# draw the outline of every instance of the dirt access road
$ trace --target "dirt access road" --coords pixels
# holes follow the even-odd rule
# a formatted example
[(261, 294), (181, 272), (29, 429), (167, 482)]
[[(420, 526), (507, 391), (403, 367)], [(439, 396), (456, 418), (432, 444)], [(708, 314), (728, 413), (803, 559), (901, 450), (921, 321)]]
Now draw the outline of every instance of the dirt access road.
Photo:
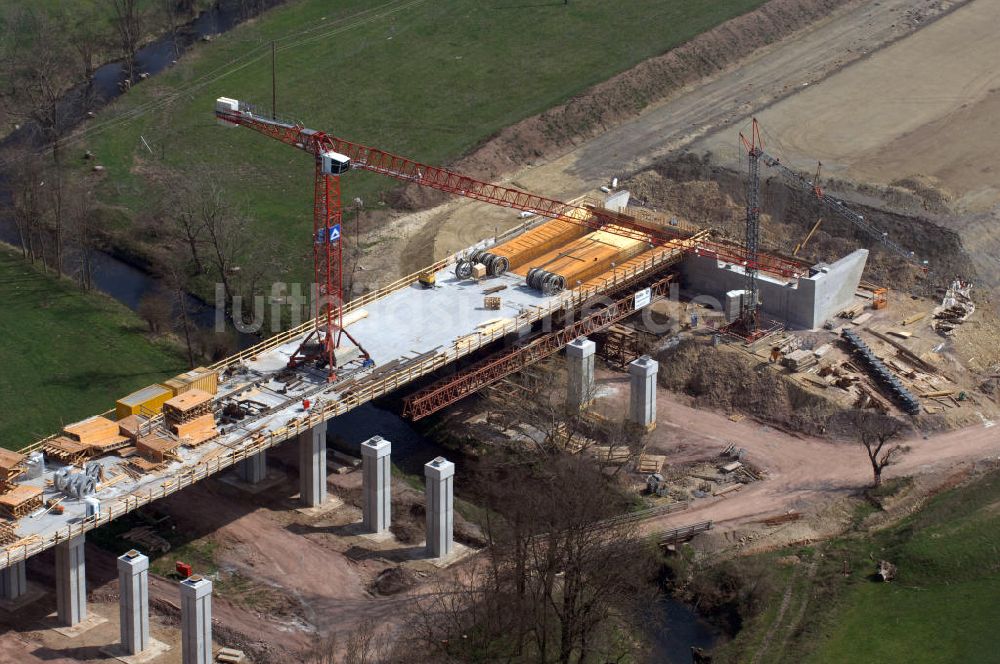
[[(803, 436), (794, 436), (750, 420), (734, 422), (722, 414), (693, 408), (683, 404), (678, 396), (661, 388), (657, 400), (657, 428), (650, 434), (649, 445), (654, 452), (667, 454), (669, 464), (699, 461), (718, 453), (731, 444), (744, 448), (749, 462), (767, 471), (766, 479), (747, 486), (732, 496), (701, 499), (690, 509), (647, 522), (644, 527), (655, 531), (711, 519), (718, 530), (741, 530), (759, 520), (792, 510), (815, 515), (839, 499), (851, 495), (871, 482), (871, 470), (864, 452), (858, 445), (848, 442), (837, 443)], [(949, 474), (978, 461), (1000, 457), (1000, 427), (980, 424), (926, 438), (917, 436), (904, 442), (911, 448), (898, 465), (889, 468), (884, 476)], [(627, 401), (628, 377), (602, 370), (599, 374), (599, 398), (595, 408), (622, 408)]]
[[(974, 0), (912, 35), (757, 114), (773, 153), (785, 162), (810, 172), (820, 158), (826, 172), (842, 180), (883, 188), (892, 185), (915, 194), (927, 209), (937, 213), (936, 223), (958, 231), (983, 280), (992, 286), (1000, 286), (996, 268), (1000, 245), (1000, 168), (995, 164), (1000, 142), (995, 120), (1000, 109), (1000, 40), (996, 40), (996, 27), (1000, 22), (1000, 2)], [(695, 144), (692, 149), (711, 151), (720, 164), (733, 167), (739, 158), (727, 133), (716, 133)]]
[[(511, 175), (507, 181), (534, 192), (564, 200), (590, 193), (612, 178), (647, 167), (661, 157), (689, 146), (700, 138), (718, 130), (735, 144), (738, 132), (733, 124), (809, 84), (815, 84), (855, 61), (931, 23), (933, 19), (963, 3), (937, 0), (884, 0), (878, 3), (854, 2), (789, 37), (761, 48), (719, 74), (701, 81), (644, 110), (638, 117), (580, 144), (549, 162), (528, 167)], [(519, 223), (515, 212), (468, 201), (456, 201), (397, 220), (388, 233), (389, 238), (406, 238), (401, 255), (400, 273), (409, 274), (433, 261)]]

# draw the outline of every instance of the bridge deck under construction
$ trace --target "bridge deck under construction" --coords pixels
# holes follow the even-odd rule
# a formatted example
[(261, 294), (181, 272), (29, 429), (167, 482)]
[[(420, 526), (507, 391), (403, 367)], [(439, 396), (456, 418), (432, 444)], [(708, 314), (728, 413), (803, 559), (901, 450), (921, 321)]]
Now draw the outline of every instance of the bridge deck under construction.
[[(394, 391), (512, 333), (517, 332), (562, 309), (579, 309), (584, 302), (606, 293), (621, 291), (680, 260), (698, 241), (697, 237), (647, 249), (570, 290), (547, 294), (526, 287), (523, 277), (511, 273), (479, 281), (459, 280), (452, 272), (459, 253), (434, 265), (436, 288), (422, 289), (415, 274), (355, 300), (344, 307), (345, 319), (353, 321), (347, 328), (376, 362), (374, 368), (355, 362), (344, 367), (333, 384), (328, 382), (326, 372), (310, 367), (287, 370), (287, 361), (314, 325), (310, 322), (276, 336), (210, 367), (218, 373), (218, 390), (211, 405), (218, 420), (218, 436), (196, 446), (176, 445), (162, 463), (144, 473), (124, 472), (125, 460), (112, 453), (95, 459), (106, 471), (94, 495), (100, 502), (100, 515), (87, 517), (85, 500), (68, 497), (53, 486), (53, 476), (68, 466), (47, 457), (45, 472), (38, 478), (16, 482), (18, 487), (33, 487), (42, 491), (42, 499), (61, 498), (62, 513), (41, 509), (8, 524), (6, 545), (0, 550), (0, 569), (96, 527), (227, 468), (248, 457), (291, 438), (364, 403)], [(237, 421), (219, 417), (225, 404), (234, 402), (253, 404), (253, 410)], [(499, 242), (549, 222), (542, 219), (526, 224)], [(486, 290), (500, 299), (500, 309), (486, 308), (484, 300)], [(26, 454), (52, 443), (54, 435), (20, 451)], [(162, 413), (144, 423), (149, 430), (164, 426)], [(495, 243), (488, 240), (475, 248), (485, 248)], [(310, 400), (308, 411), (302, 406), (305, 399)]]

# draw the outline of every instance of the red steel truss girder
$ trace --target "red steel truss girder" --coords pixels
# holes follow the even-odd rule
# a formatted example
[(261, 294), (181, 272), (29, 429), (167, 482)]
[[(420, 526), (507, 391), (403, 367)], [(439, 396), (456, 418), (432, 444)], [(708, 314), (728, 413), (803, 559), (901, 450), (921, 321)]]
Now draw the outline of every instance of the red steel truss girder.
[[(378, 149), (296, 125), (290, 125), (242, 111), (236, 113), (216, 111), (218, 118), (231, 123), (244, 126), (313, 154), (323, 151), (334, 151), (348, 156), (355, 167), (404, 181), (503, 207), (530, 212), (618, 234), (655, 245), (666, 245), (687, 235), (645, 225), (629, 216), (588, 205), (583, 207), (536, 195), (513, 188), (484, 182), (438, 167), (428, 165)], [(740, 265), (748, 265), (745, 250), (738, 246), (703, 240), (698, 242), (699, 253)], [(804, 264), (775, 256), (760, 255), (756, 264), (758, 270), (789, 277), (803, 274), (808, 270)]]
[[(519, 348), (502, 351), (454, 375), (443, 379), (407, 398), (404, 403), (404, 414), (415, 421), (434, 413), (495, 382), (557, 352), (578, 337), (588, 335), (606, 328), (636, 311), (634, 294), (630, 294), (604, 307), (557, 331), (545, 335)], [(651, 285), (651, 302), (658, 301), (669, 295), (669, 286), (673, 276), (667, 276)]]

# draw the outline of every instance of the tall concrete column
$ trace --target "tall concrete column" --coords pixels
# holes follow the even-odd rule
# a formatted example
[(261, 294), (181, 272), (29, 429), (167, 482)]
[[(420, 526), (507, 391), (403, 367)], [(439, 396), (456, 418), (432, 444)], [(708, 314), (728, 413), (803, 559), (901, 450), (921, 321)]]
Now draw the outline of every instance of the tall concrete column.
[(130, 656), (144, 651), (150, 645), (149, 611), (148, 602), (148, 574), (149, 558), (135, 550), (131, 550), (117, 559), (120, 594), (120, 632), (122, 649)]
[(246, 458), (240, 462), (239, 471), (240, 478), (245, 482), (249, 484), (256, 484), (264, 480), (267, 474), (266, 449)]
[(181, 604), (182, 664), (210, 664), (212, 660), (212, 627), (211, 604), (212, 584), (210, 580), (198, 575), (194, 575), (180, 582)]
[(57, 617), (60, 623), (71, 627), (87, 619), (85, 567), (84, 552), (85, 539), (83, 534), (55, 545)]
[(426, 494), (426, 540), (428, 553), (433, 557), (444, 557), (453, 551), (453, 478), (455, 470), (454, 464), (440, 456), (425, 465)]
[(361, 450), (363, 462), (363, 525), (366, 532), (378, 534), (388, 531), (391, 521), (391, 465), (390, 460), (391, 442), (376, 435), (361, 444)]
[(628, 369), (630, 376), (630, 391), (629, 422), (648, 431), (656, 427), (656, 377), (658, 369), (658, 363), (648, 356), (643, 356), (629, 364)]
[(568, 344), (566, 350), (568, 374), (567, 397), (567, 407), (571, 410), (578, 410), (588, 405), (593, 398), (594, 382), (594, 366), (596, 347), (595, 343), (585, 337), (580, 337)]
[(308, 507), (319, 506), (325, 502), (327, 486), (326, 443), (327, 422), (324, 422), (309, 430), (300, 434), (300, 464), (299, 468), (300, 476), (300, 490), (302, 502)]
[(0, 599), (11, 601), (15, 600), (23, 596), (27, 591), (26, 564), (25, 560), (14, 564), (0, 571)]

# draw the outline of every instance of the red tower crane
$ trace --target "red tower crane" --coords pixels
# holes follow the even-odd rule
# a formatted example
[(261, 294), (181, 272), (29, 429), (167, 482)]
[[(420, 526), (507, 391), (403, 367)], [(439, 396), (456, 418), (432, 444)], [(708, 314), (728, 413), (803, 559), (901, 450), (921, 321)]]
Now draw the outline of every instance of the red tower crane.
[[(316, 280), (323, 298), (316, 320), (316, 327), (289, 362), (292, 367), (317, 359), (329, 368), (331, 381), (335, 379), (338, 362), (369, 356), (343, 328), (341, 313), (341, 207), (339, 177), (351, 169), (360, 169), (502, 207), (529, 212), (640, 240), (653, 245), (665, 245), (687, 237), (684, 233), (668, 228), (656, 228), (643, 224), (630, 216), (590, 205), (574, 205), (496, 184), (492, 184), (305, 127), (266, 116), (246, 103), (224, 97), (216, 100), (215, 115), (221, 124), (246, 127), (311, 154), (316, 163), (313, 242)], [(686, 249), (697, 254), (788, 277), (798, 276), (806, 272), (804, 264), (771, 255), (750, 255), (730, 244), (700, 239)], [(342, 337), (348, 338), (361, 353), (339, 348)]]

